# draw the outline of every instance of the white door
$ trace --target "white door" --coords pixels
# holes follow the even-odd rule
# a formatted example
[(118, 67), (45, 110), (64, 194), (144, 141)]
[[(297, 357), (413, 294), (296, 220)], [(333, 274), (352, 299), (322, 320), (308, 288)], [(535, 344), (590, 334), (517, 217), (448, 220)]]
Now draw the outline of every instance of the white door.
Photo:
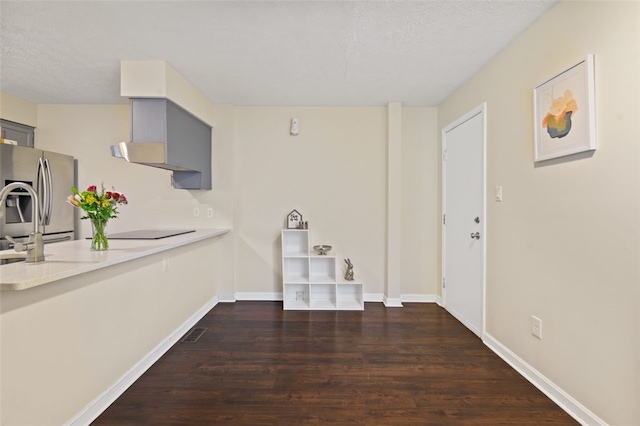
[(485, 105), (483, 104), (443, 129), (442, 133), (443, 153), (442, 169), (443, 177), (442, 201), (444, 220), (442, 237), (443, 251), (443, 304), (446, 309), (473, 332), (482, 338), (484, 328), (485, 222)]

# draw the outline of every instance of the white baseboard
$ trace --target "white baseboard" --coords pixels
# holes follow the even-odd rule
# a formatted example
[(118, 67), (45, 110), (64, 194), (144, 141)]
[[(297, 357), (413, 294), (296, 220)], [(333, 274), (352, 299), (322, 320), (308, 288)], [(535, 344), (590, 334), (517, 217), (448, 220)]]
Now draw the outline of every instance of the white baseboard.
[(218, 296), (220, 304), (221, 303), (231, 303), (236, 302), (236, 298), (235, 293), (231, 293), (229, 294), (219, 294)]
[(160, 358), (186, 333), (219, 302), (217, 295), (208, 302), (188, 319), (144, 357), (126, 372), (115, 384), (105, 391), (74, 417), (64, 424), (67, 426), (81, 426), (88, 425), (92, 422), (135, 382), (145, 372)]
[(400, 297), (401, 302), (406, 303), (437, 303), (438, 296), (434, 294), (402, 294)]
[(237, 301), (283, 301), (283, 293), (257, 292), (238, 292), (234, 294)]
[[(365, 302), (376, 302), (383, 303), (388, 307), (402, 307), (402, 302), (411, 303), (436, 303), (440, 304), (441, 300), (439, 296), (432, 294), (404, 294), (398, 299), (387, 298), (383, 293), (365, 293), (363, 296)], [(220, 302), (251, 301), (283, 301), (283, 293), (267, 292), (238, 292), (238, 293), (226, 295), (220, 295)]]
[(402, 303), (437, 303), (439, 296), (432, 294), (403, 294), (398, 298), (388, 298), (385, 294), (382, 301), (386, 307), (403, 307)]
[(384, 299), (384, 294), (380, 293), (377, 294), (373, 293), (366, 293), (363, 295), (365, 303), (366, 302), (373, 302), (382, 303)]
[(553, 401), (576, 420), (583, 425), (596, 426), (607, 426), (605, 422), (561, 389), (530, 365), (511, 351), (488, 333), (484, 332), (484, 342), (486, 345), (519, 373)]
[(385, 295), (383, 301), (385, 307), (402, 307), (402, 302), (400, 298), (390, 298)]

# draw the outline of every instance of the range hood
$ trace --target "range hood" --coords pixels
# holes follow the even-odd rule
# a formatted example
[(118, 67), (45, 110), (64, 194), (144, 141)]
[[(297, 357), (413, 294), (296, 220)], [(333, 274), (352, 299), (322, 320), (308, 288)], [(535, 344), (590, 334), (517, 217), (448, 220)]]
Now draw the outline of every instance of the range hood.
[(159, 99), (135, 98), (130, 100), (130, 111), (131, 123), (130, 142), (121, 142), (111, 147), (112, 155), (130, 162), (173, 171), (173, 187), (181, 189), (211, 189), (211, 127), (186, 111), (168, 99)]
[(112, 156), (125, 159), (128, 162), (141, 164), (164, 169), (178, 171), (195, 171), (185, 167), (169, 164), (166, 157), (166, 144), (163, 142), (121, 142), (111, 147)]

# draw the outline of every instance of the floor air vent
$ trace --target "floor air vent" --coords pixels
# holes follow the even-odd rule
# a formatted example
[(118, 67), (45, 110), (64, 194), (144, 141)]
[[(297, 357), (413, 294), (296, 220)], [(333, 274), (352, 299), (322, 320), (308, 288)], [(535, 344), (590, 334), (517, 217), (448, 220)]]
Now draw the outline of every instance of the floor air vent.
[(196, 343), (200, 338), (208, 329), (207, 327), (195, 327), (189, 332), (185, 335), (181, 341), (183, 343)]

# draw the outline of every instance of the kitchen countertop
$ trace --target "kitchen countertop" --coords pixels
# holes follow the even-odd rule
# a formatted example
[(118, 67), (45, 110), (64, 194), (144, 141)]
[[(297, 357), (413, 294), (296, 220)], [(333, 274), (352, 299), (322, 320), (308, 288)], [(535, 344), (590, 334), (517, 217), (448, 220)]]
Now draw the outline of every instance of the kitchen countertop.
[[(14, 263), (0, 266), (0, 290), (23, 290), (110, 266), (211, 238), (228, 233), (230, 229), (200, 229), (193, 232), (156, 240), (109, 240), (109, 251), (99, 252), (93, 252), (89, 250), (90, 240), (79, 240), (49, 244), (45, 245), (45, 262), (30, 264), (23, 262)], [(0, 253), (15, 253), (15, 250), (5, 250)]]

